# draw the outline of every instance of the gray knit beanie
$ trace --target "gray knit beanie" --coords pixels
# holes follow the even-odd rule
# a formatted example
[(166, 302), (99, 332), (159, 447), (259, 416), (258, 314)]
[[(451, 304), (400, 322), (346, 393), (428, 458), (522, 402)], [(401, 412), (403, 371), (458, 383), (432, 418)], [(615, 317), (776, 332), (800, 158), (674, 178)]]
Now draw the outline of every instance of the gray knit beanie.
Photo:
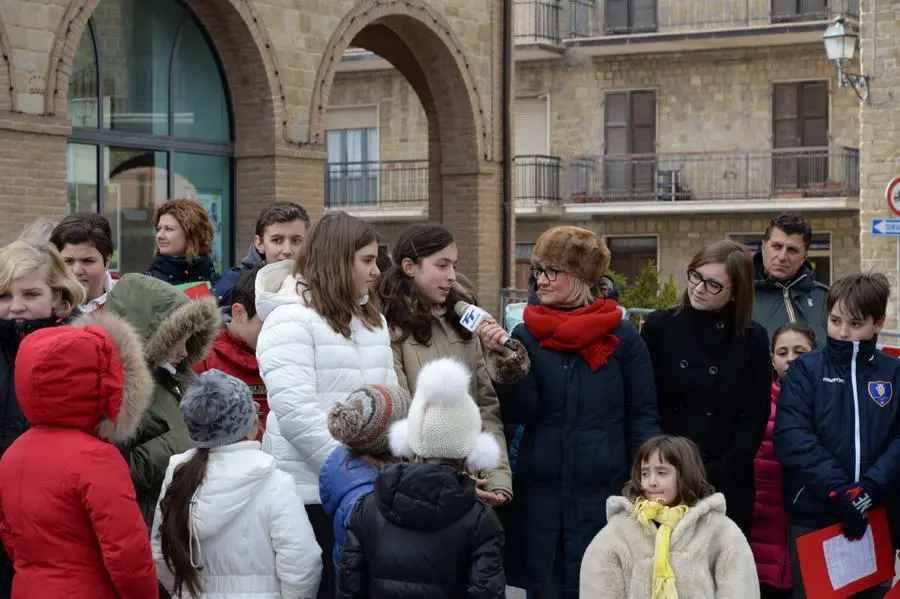
[(213, 369), (201, 374), (196, 381), (183, 396), (180, 406), (180, 410), (191, 441), (198, 448), (212, 448), (225, 446), (241, 440), (250, 434), (257, 419), (257, 413), (250, 389), (246, 383), (219, 370)]

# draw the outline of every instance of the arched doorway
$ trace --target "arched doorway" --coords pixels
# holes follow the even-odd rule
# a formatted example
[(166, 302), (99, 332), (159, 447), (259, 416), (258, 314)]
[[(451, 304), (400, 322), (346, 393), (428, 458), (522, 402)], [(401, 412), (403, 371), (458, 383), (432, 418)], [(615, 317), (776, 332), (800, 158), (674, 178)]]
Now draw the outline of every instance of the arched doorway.
[[(443, 223), (454, 232), (461, 251), (461, 269), (477, 283), (481, 295), (489, 305), (499, 296), (499, 266), (501, 253), (500, 204), (501, 170), (493, 155), (499, 154), (486, 121), (484, 101), (465, 49), (447, 20), (425, 0), (363, 0), (344, 16), (330, 40), (321, 64), (314, 90), (310, 116), (310, 134), (313, 139), (327, 140), (327, 115), (331, 90), (337, 68), (345, 51), (351, 47), (368, 50), (391, 63), (415, 91), (424, 110), (428, 125), (428, 198), (425, 218)], [(377, 192), (370, 186), (365, 188), (365, 213), (372, 214)], [(344, 209), (352, 213), (356, 207), (352, 201)]]
[(68, 87), (68, 118), (73, 128), (68, 147), (68, 211), (97, 211), (110, 218), (118, 250), (113, 267), (121, 271), (143, 271), (151, 259), (155, 241), (150, 221), (155, 205), (170, 198), (192, 195), (206, 206), (217, 228), (213, 254), (219, 270), (231, 264), (234, 229), (234, 132), (232, 106), (220, 61), (202, 25), (188, 6), (179, 0), (101, 0), (91, 14), (77, 48)]

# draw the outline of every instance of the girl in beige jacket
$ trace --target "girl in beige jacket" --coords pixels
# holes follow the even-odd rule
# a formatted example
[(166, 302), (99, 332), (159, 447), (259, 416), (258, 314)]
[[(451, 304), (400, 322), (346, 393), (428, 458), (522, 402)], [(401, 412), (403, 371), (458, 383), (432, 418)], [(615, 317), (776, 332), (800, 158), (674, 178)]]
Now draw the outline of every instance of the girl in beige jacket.
[(600, 597), (611, 599), (759, 599), (759, 588), (753, 555), (743, 533), (725, 514), (725, 499), (706, 482), (702, 460), (695, 444), (688, 439), (662, 435), (650, 439), (640, 449), (623, 497), (610, 497), (607, 503), (608, 523), (593, 540), (583, 557), (580, 579), (580, 596), (585, 599)]
[(528, 372), (530, 362), (523, 346), (506, 358), (495, 352), (483, 352), (480, 339), (462, 327), (454, 310), (456, 302), (476, 303), (470, 291), (458, 283), (456, 272), (458, 250), (453, 237), (447, 229), (438, 224), (424, 223), (409, 226), (401, 234), (392, 253), (393, 264), (378, 280), (378, 293), (391, 333), (391, 342), (399, 384), (411, 394), (415, 394), (418, 374), (426, 363), (439, 358), (451, 357), (462, 361), (473, 373), (470, 391), (480, 410), (484, 430), (493, 436), (502, 449), (500, 466), (475, 474), (484, 481), (479, 483), (478, 495), (492, 505), (502, 505), (512, 498), (512, 478), (508, 462), (499, 402), (491, 381), (518, 380)]

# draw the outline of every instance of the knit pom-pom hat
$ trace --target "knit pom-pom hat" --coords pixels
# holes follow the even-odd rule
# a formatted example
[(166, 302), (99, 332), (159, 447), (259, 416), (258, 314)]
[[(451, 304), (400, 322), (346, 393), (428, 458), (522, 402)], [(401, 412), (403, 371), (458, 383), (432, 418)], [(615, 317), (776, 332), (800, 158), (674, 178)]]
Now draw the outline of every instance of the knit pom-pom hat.
[(391, 425), (389, 434), (391, 451), (395, 456), (461, 460), (465, 460), (472, 470), (495, 468), (499, 465), (501, 450), (496, 440), (490, 434), (482, 432), (482, 421), (478, 407), (469, 393), (471, 374), (463, 363), (451, 358), (441, 358), (428, 363), (421, 369), (407, 419)]
[(368, 385), (354, 391), (344, 400), (336, 404), (328, 415), (328, 429), (333, 438), (350, 448), (362, 454), (371, 455), (381, 455), (390, 453), (388, 434), (389, 426), (407, 416), (411, 400), (407, 391), (399, 386)]

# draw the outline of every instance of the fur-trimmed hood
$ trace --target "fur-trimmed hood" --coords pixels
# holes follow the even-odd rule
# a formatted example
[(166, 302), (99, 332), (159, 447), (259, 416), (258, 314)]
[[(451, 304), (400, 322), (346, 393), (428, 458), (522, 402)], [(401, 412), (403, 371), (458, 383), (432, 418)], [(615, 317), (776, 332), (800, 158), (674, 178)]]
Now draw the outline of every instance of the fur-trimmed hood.
[(73, 325), (41, 330), (24, 339), (16, 361), (16, 392), (23, 412), (33, 426), (52, 428), (74, 428), (91, 432), (103, 439), (115, 443), (125, 442), (132, 436), (150, 402), (154, 386), (152, 377), (143, 357), (140, 336), (130, 324), (111, 314), (98, 313), (77, 318)]
[(123, 317), (136, 328), (143, 340), (145, 362), (152, 370), (165, 363), (172, 348), (187, 335), (187, 357), (178, 368), (179, 372), (188, 372), (192, 365), (207, 357), (220, 327), (220, 318), (215, 300), (211, 297), (192, 300), (180, 290), (164, 282), (145, 275), (127, 273), (108, 294), (105, 311)]

